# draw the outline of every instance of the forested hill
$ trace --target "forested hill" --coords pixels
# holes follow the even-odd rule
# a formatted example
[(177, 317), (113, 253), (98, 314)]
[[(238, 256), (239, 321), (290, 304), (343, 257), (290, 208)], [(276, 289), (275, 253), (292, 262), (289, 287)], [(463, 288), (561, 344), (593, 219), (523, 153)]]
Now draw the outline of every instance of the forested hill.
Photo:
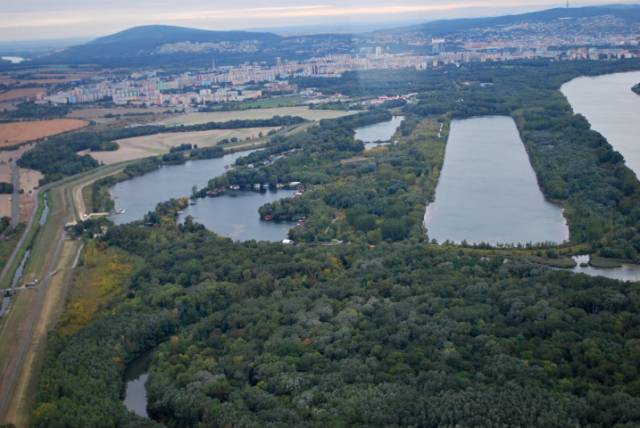
[(410, 27), (399, 28), (393, 31), (400, 32), (414, 31), (437, 36), (456, 33), (477, 28), (485, 28), (530, 23), (548, 22), (561, 19), (570, 19), (591, 18), (605, 16), (610, 16), (621, 19), (627, 22), (640, 22), (640, 5), (614, 5), (608, 6), (572, 8), (557, 8), (536, 12), (513, 15), (507, 15), (496, 17), (443, 20), (435, 21)]
[[(171, 47), (179, 43), (189, 43), (193, 45), (208, 43), (212, 44), (230, 42), (238, 44), (247, 43), (254, 44), (262, 48), (267, 48), (278, 42), (281, 38), (275, 34), (260, 32), (226, 31), (213, 31), (163, 25), (150, 25), (131, 28), (118, 33), (99, 38), (86, 44), (71, 47), (42, 58), (43, 62), (74, 63), (118, 64), (133, 65), (152, 62), (158, 57), (175, 56), (171, 52)], [(231, 60), (234, 56), (234, 52), (230, 51), (226, 54)], [(212, 58), (208, 55), (208, 62)], [(247, 57), (246, 51), (243, 56)]]
[(34, 63), (95, 64), (106, 66), (165, 66), (172, 64), (205, 66), (210, 65), (213, 57), (218, 65), (231, 65), (249, 62), (262, 62), (273, 63), (277, 57), (292, 59), (307, 58), (316, 55), (351, 52), (353, 45), (353, 36), (341, 34), (328, 34), (293, 37), (284, 37), (268, 32), (224, 31), (215, 31), (160, 25), (151, 25), (132, 28), (115, 34), (99, 38), (86, 44), (75, 46), (34, 59)]
[[(495, 31), (518, 32), (529, 31), (547, 35), (551, 33), (558, 34), (589, 33), (596, 30), (600, 34), (605, 34), (613, 29), (623, 33), (637, 32), (637, 26), (640, 21), (640, 5), (598, 7), (560, 8), (530, 13), (495, 17), (433, 21), (420, 25), (370, 33), (354, 34), (322, 34), (286, 37), (267, 32), (215, 31), (160, 25), (135, 27), (115, 34), (99, 38), (91, 42), (51, 53), (34, 59), (32, 64), (96, 64), (106, 66), (166, 66), (172, 64), (205, 66), (210, 64), (213, 56), (218, 65), (226, 65), (260, 61), (273, 63), (277, 57), (292, 59), (305, 59), (315, 56), (344, 53), (356, 54), (361, 47), (377, 46), (380, 42), (378, 38), (398, 35), (411, 37), (417, 35), (427, 38), (459, 33), (478, 34), (483, 35)], [(416, 51), (415, 46), (401, 43), (397, 46), (407, 51)]]

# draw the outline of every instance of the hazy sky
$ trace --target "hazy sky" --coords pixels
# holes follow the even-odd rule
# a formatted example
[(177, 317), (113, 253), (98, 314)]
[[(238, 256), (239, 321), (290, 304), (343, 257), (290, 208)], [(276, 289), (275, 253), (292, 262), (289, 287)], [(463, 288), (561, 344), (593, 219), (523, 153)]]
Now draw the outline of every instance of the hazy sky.
[[(29, 40), (33, 39), (83, 37), (104, 35), (133, 26), (148, 24), (169, 24), (221, 30), (232, 29), (271, 28), (309, 25), (318, 26), (341, 26), (366, 22), (389, 24), (411, 21), (467, 16), (477, 16), (536, 9), (564, 5), (564, 1), (536, 0), (358, 0), (275, 0), (271, 1), (243, 0), (224, 1), (216, 0), (0, 0), (0, 41)], [(602, 0), (584, 0), (571, 2), (575, 5), (602, 4)], [(630, 3), (639, 1), (616, 0), (616, 3)]]

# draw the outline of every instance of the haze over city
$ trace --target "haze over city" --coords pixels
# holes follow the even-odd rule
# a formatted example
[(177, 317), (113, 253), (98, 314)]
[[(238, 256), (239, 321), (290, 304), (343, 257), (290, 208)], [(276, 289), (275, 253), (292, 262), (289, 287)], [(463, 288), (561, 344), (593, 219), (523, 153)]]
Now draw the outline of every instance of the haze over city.
[[(516, 13), (553, 7), (565, 7), (565, 2), (555, 0), (435, 0), (423, 1), (407, 0), (400, 2), (381, 0), (364, 1), (360, 0), (322, 2), (315, 0), (281, 0), (267, 3), (255, 0), (243, 0), (232, 3), (217, 1), (188, 0), (179, 2), (164, 0), (145, 0), (133, 2), (121, 0), (107, 1), (101, 0), (89, 2), (78, 0), (29, 0), (20, 2), (4, 2), (0, 7), (0, 42), (54, 38), (93, 37), (103, 35), (137, 25), (164, 24), (187, 26), (216, 30), (245, 29), (275, 29), (303, 31), (302, 27), (331, 31), (347, 31), (351, 28), (358, 30), (385, 27), (407, 23), (449, 18), (487, 16), (508, 13)], [(571, 2), (572, 6), (603, 5), (602, 1), (583, 0)], [(618, 0), (619, 4), (633, 2), (626, 0)]]

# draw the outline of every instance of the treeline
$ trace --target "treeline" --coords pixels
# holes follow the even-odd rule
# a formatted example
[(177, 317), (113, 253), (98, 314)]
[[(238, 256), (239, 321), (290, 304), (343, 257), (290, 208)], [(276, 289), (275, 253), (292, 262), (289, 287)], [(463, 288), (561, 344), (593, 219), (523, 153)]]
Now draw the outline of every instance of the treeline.
[(12, 194), (14, 190), (14, 187), (12, 183), (4, 182), (0, 182), (0, 194)]
[[(364, 147), (362, 143), (355, 140), (353, 131), (355, 127), (390, 119), (390, 113), (377, 111), (329, 120), (323, 120), (317, 125), (311, 127), (305, 131), (287, 136), (277, 135), (271, 138), (268, 145), (264, 149), (256, 151), (235, 161), (238, 167), (220, 177), (212, 178), (204, 191), (225, 188), (230, 185), (237, 185), (243, 188), (250, 188), (256, 183), (267, 184), (274, 189), (278, 183), (287, 183), (293, 181), (303, 181), (307, 183), (316, 183), (327, 182), (328, 174), (317, 169), (362, 151)], [(300, 171), (292, 171), (303, 164), (309, 166), (308, 174)], [(256, 165), (265, 167), (255, 168)]]
[[(83, 150), (100, 151), (113, 151), (119, 148), (116, 140), (170, 132), (189, 132), (222, 129), (236, 129), (258, 127), (292, 126), (306, 121), (300, 117), (284, 116), (276, 116), (268, 119), (235, 120), (224, 122), (213, 122), (197, 125), (168, 127), (161, 125), (149, 125), (125, 128), (110, 128), (102, 130), (87, 130), (51, 137), (37, 144), (34, 148), (23, 155), (19, 161), (20, 166), (41, 171), (45, 176), (43, 183), (55, 181), (64, 177), (80, 173), (98, 166), (98, 162), (87, 155), (81, 156), (76, 153)], [(207, 156), (207, 152), (203, 152), (202, 156)]]
[(90, 324), (71, 336), (53, 335), (49, 340), (33, 422), (36, 427), (125, 426), (155, 426), (128, 412), (121, 403), (125, 365), (155, 347), (147, 386), (149, 416), (166, 426), (524, 426), (547, 427), (586, 426), (634, 426), (640, 424), (638, 347), (632, 333), (640, 329), (640, 285), (554, 271), (514, 259), (472, 257), (409, 243), (388, 245), (296, 246), (256, 242), (238, 243), (218, 237), (190, 221), (177, 226), (175, 218), (177, 202), (159, 205), (152, 227), (140, 223), (110, 228), (104, 243), (126, 250), (144, 262), (126, 290)]
[(46, 104), (38, 104), (31, 102), (25, 102), (17, 105), (15, 110), (5, 110), (0, 112), (0, 121), (31, 120), (37, 120), (59, 118), (65, 117), (71, 110), (71, 108), (67, 106), (62, 106)]

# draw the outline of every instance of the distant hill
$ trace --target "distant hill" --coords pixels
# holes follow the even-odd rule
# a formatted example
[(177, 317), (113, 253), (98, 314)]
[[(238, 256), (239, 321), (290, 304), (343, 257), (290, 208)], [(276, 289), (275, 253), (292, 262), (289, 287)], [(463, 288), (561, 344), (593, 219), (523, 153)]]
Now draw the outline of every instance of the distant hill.
[[(640, 22), (640, 5), (572, 8), (559, 8), (529, 13), (486, 18), (475, 18), (434, 21), (418, 25), (355, 35), (343, 34), (326, 34), (284, 37), (269, 32), (215, 31), (160, 25), (135, 27), (115, 34), (99, 38), (88, 43), (68, 48), (35, 58), (33, 63), (76, 64), (95, 64), (103, 66), (209, 66), (214, 59), (217, 65), (229, 65), (258, 61), (273, 63), (277, 57), (292, 59), (301, 59), (329, 54), (356, 52), (361, 46), (371, 46), (379, 34), (421, 33), (425, 36), (442, 36), (481, 29), (504, 28), (511, 25), (527, 23), (554, 22), (553, 31), (564, 32), (565, 27), (576, 34), (591, 31), (602, 31), (592, 25), (598, 17), (607, 15), (615, 18), (618, 30), (634, 31), (638, 28), (633, 26)], [(588, 18), (580, 23), (579, 18)]]
[(440, 20), (414, 26), (398, 28), (390, 31), (397, 32), (416, 31), (436, 36), (465, 31), (476, 28), (484, 28), (518, 24), (522, 23), (547, 22), (564, 18), (588, 18), (609, 15), (631, 22), (640, 22), (640, 5), (611, 5), (607, 6), (569, 8), (555, 8), (542, 11), (511, 15), (507, 15), (495, 17)]
[[(266, 49), (279, 42), (280, 36), (271, 33), (261, 32), (227, 31), (215, 31), (160, 25), (135, 27), (112, 35), (99, 38), (83, 45), (74, 46), (41, 58), (39, 61), (59, 63), (92, 63), (102, 65), (145, 65), (164, 62), (170, 57), (175, 60), (186, 60), (191, 63), (190, 57), (207, 56), (207, 62), (210, 63), (213, 55), (222, 62), (233, 62), (233, 57), (241, 53), (243, 58), (259, 57), (261, 49)], [(223, 47), (225, 42), (237, 43), (244, 42), (254, 47), (244, 52)], [(219, 48), (215, 48), (215, 44), (223, 44)], [(180, 42), (188, 45), (179, 46)], [(212, 46), (208, 51), (206, 46)]]

